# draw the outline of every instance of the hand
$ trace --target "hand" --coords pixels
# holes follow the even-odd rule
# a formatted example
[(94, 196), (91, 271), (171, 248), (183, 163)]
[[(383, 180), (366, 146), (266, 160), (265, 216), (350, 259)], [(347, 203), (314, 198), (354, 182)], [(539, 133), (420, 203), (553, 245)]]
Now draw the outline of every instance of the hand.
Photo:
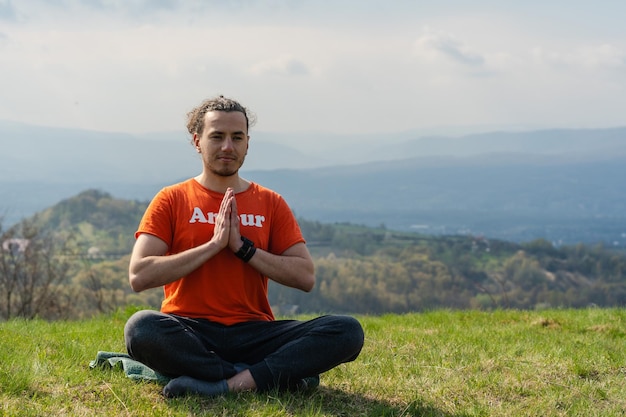
[(211, 240), (217, 243), (219, 247), (223, 249), (230, 244), (230, 240), (232, 217), (232, 212), (233, 202), (235, 201), (233, 188), (228, 188), (221, 202), (219, 211), (215, 221), (214, 234)]
[(243, 245), (241, 238), (240, 226), (237, 205), (236, 200), (233, 193), (233, 196), (230, 207), (230, 229), (229, 236), (228, 245), (233, 252), (237, 252)]

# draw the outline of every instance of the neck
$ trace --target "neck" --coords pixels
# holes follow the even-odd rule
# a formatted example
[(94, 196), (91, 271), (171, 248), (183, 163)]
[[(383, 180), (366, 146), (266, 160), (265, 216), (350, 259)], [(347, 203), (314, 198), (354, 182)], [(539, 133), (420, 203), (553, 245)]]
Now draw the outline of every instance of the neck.
[(208, 172), (204, 172), (194, 178), (201, 184), (201, 185), (210, 190), (221, 193), (225, 193), (228, 188), (232, 188), (236, 193), (241, 192), (247, 189), (249, 185), (248, 181), (240, 177), (237, 173), (230, 176), (221, 176)]

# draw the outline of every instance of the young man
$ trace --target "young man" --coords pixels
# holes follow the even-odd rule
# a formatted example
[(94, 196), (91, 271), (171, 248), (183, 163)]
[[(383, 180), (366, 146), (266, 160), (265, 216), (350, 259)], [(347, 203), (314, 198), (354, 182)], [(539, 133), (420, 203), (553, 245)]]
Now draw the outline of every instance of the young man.
[(189, 113), (187, 127), (194, 145), (202, 160), (202, 172), (196, 177), (161, 190), (150, 204), (139, 225), (129, 267), (129, 283), (135, 291), (164, 286), (164, 299), (160, 312), (148, 310), (136, 312), (125, 325), (126, 346), (130, 356), (172, 379), (163, 389), (165, 397), (173, 397), (191, 393), (210, 396), (247, 390), (304, 389), (318, 385), (320, 374), (342, 363), (356, 359), (365, 341), (362, 327), (356, 319), (346, 316), (322, 316), (309, 321), (275, 320), (267, 298), (268, 280), (308, 292), (315, 284), (314, 265), (296, 220), (283, 198), (275, 192), (238, 176), (248, 150), (250, 117), (248, 110), (236, 101), (221, 96), (205, 101)]

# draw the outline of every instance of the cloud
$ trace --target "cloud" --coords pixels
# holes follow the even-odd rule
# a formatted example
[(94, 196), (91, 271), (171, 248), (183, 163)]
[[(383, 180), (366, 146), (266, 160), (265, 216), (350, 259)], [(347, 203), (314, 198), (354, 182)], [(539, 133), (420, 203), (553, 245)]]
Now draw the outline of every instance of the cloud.
[(15, 8), (11, 0), (0, 0), (0, 20), (13, 21), (17, 20), (17, 13)]
[(290, 56), (282, 56), (273, 60), (263, 61), (253, 65), (250, 69), (250, 72), (256, 75), (267, 75), (290, 76), (301, 76), (310, 74), (311, 72), (307, 65), (302, 61)]
[(88, 8), (98, 11), (107, 10), (113, 12), (136, 17), (149, 16), (161, 12), (171, 12), (175, 11), (181, 7), (181, 2), (178, 0), (136, 0), (132, 1), (116, 0), (79, 0), (79, 4)]
[(535, 63), (549, 66), (558, 69), (567, 68), (571, 70), (576, 69), (586, 71), (609, 70), (621, 70), (626, 69), (626, 51), (614, 45), (607, 43), (591, 45), (582, 46), (568, 51), (559, 51), (547, 50), (542, 47), (536, 47), (532, 49), (531, 53)]
[(200, 15), (201, 19), (214, 9), (225, 9), (214, 1), (203, 2), (196, 0), (134, 0), (130, 1), (120, 0), (22, 0), (11, 3), (11, 0), (0, 0), (0, 20), (4, 15), (13, 16), (11, 20), (32, 26), (67, 24), (68, 27), (75, 27), (85, 25), (93, 25), (99, 22), (114, 19), (117, 25), (123, 22), (131, 24), (153, 23), (168, 23), (177, 18), (181, 12), (190, 16)]
[(485, 56), (473, 51), (460, 40), (450, 33), (431, 33), (427, 28), (425, 33), (415, 41), (416, 52), (419, 54), (427, 54), (438, 53), (462, 65), (472, 67), (483, 67), (486, 62)]
[(626, 65), (626, 54), (624, 50), (610, 44), (603, 44), (595, 46), (581, 48), (577, 54), (582, 65), (588, 68), (600, 68), (615, 69), (624, 68)]
[[(323, 119), (326, 131), (380, 131), (409, 129), (424, 125), (511, 123), (593, 120), (623, 121), (626, 46), (622, 22), (611, 12), (612, 22), (599, 21), (600, 14), (586, 28), (583, 18), (536, 20), (535, 11), (547, 8), (520, 2), (519, 12), (509, 5), (483, 7), (483, 13), (464, 3), (456, 8), (400, 2), (297, 0), (0, 0), (0, 119), (35, 120), (42, 124), (85, 127), (90, 129), (136, 131), (179, 128), (181, 110), (210, 94), (221, 93), (239, 98), (262, 115), (258, 128), (269, 130), (319, 129)], [(373, 110), (372, 103), (395, 101), (399, 106)], [(342, 113), (327, 105), (325, 97), (333, 97), (342, 107)], [(591, 105), (590, 96), (605, 106)], [(34, 104), (32, 96), (46, 97)]]

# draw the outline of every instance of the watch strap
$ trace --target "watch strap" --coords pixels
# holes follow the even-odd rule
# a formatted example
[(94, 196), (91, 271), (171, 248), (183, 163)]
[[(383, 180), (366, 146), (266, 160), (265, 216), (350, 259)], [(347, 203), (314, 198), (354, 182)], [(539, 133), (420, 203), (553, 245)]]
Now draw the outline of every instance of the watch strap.
[(248, 262), (256, 252), (256, 248), (253, 242), (242, 235), (241, 238), (243, 244), (238, 251), (233, 254), (237, 257), (245, 262)]

